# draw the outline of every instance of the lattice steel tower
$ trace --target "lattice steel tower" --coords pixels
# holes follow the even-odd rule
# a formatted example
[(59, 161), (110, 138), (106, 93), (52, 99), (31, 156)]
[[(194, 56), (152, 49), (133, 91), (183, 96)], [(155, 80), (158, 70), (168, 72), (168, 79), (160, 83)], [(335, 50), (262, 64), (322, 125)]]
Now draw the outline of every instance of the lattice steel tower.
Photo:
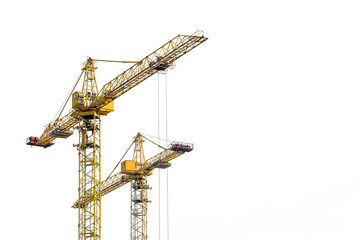
[[(147, 229), (147, 204), (149, 201), (147, 197), (147, 190), (151, 188), (149, 186), (147, 183), (147, 177), (143, 174), (135, 174), (134, 178), (131, 182), (131, 216), (131, 240), (148, 240)], [(138, 134), (135, 141), (135, 146), (133, 158), (135, 162), (135, 166), (136, 172), (143, 172), (139, 171), (145, 162), (145, 158), (144, 154), (143, 145), (144, 140), (140, 134)]]
[[(87, 204), (79, 205), (79, 209), (78, 213), (79, 221), (78, 228), (79, 240), (101, 240), (101, 151), (101, 124), (101, 116), (95, 111), (82, 111), (79, 107), (79, 118), (80, 120), (77, 128), (79, 132), (79, 144), (77, 145), (79, 160), (79, 187), (78, 191), (80, 200), (90, 199), (94, 200)], [(95, 75), (96, 66), (92, 60), (88, 59), (83, 68), (84, 74), (84, 79), (82, 91), (79, 95), (83, 94), (83, 98), (78, 98), (79, 104), (86, 108), (94, 101), (98, 93)]]

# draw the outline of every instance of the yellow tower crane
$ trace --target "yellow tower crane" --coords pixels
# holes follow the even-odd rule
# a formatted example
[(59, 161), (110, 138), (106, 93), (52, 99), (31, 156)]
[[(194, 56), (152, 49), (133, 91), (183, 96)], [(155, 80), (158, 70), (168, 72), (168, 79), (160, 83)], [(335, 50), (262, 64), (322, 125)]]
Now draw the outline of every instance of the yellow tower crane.
[[(151, 188), (147, 183), (147, 177), (150, 176), (155, 168), (165, 169), (171, 166), (169, 162), (185, 153), (193, 150), (193, 144), (177, 142), (172, 142), (167, 149), (157, 144), (156, 144), (139, 133), (138, 133), (129, 148), (134, 145), (133, 159), (122, 161), (121, 166), (121, 171), (113, 175), (114, 170), (101, 184), (101, 196), (103, 196), (130, 182), (131, 182), (131, 204), (130, 208), (131, 216), (131, 240), (144, 240), (148, 239), (147, 228), (147, 211), (148, 209), (147, 204), (149, 201), (147, 197), (147, 190)], [(146, 160), (145, 157), (143, 143), (146, 139), (163, 149), (163, 151)], [(93, 199), (91, 197), (86, 199), (85, 198), (79, 199), (73, 204), (72, 208), (78, 208), (92, 203)], [(87, 195), (92, 196), (93, 189), (89, 189)]]
[[(159, 71), (165, 70), (173, 65), (174, 61), (201, 44), (207, 40), (202, 31), (198, 31), (191, 35), (178, 35), (150, 54), (129, 68), (102, 87), (99, 92), (97, 85), (95, 76), (96, 64), (94, 59), (88, 58), (82, 68), (82, 72), (78, 80), (79, 81), (83, 75), (83, 81), (82, 90), (73, 92), (69, 97), (72, 96), (72, 108), (68, 114), (62, 117), (61, 116), (63, 109), (55, 120), (49, 123), (40, 137), (36, 137), (32, 136), (27, 139), (27, 145), (36, 146), (47, 148), (53, 145), (56, 138), (67, 138), (73, 134), (72, 128), (79, 130), (79, 142), (77, 145), (79, 164), (78, 213), (78, 240), (101, 240), (101, 190), (102, 186), (101, 181), (101, 117), (113, 111), (114, 107), (113, 101), (122, 95)], [(80, 204), (87, 202), (90, 198), (92, 200), (87, 204)]]

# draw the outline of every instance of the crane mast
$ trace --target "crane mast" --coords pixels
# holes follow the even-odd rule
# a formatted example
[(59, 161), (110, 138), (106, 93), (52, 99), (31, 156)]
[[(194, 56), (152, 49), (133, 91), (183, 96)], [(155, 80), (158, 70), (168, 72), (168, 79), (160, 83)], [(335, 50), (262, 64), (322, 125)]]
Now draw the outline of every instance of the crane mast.
[[(152, 188), (147, 184), (147, 177), (150, 176), (155, 168), (159, 168), (163, 169), (172, 165), (169, 162), (185, 153), (193, 150), (193, 145), (191, 144), (172, 143), (169, 149), (163, 148), (163, 151), (146, 160), (143, 146), (144, 138), (139, 132), (134, 141), (135, 145), (132, 160), (127, 160), (122, 162), (120, 172), (109, 177), (101, 183), (101, 197), (111, 192), (128, 183), (130, 183), (130, 204), (131, 226), (130, 232), (131, 240), (148, 240), (147, 227), (147, 213), (148, 209), (147, 205), (150, 201), (147, 196), (148, 190)], [(91, 196), (96, 192), (95, 188), (90, 188), (86, 194), (87, 198), (80, 198), (74, 203), (72, 207), (75, 208), (85, 207), (87, 205), (92, 206), (93, 202), (93, 198)]]
[(101, 178), (101, 118), (114, 110), (114, 100), (130, 90), (151, 76), (159, 71), (163, 71), (174, 65), (174, 61), (207, 40), (202, 31), (198, 31), (192, 35), (178, 35), (119, 75), (105, 85), (98, 91), (95, 74), (97, 68), (95, 60), (88, 58), (82, 69), (83, 83), (81, 91), (77, 91), (72, 94), (72, 107), (68, 114), (49, 123), (39, 138), (32, 136), (27, 139), (27, 145), (36, 146), (47, 148), (53, 145), (56, 138), (67, 138), (73, 134), (72, 128), (79, 130), (79, 141), (76, 145), (78, 153), (79, 165), (79, 177), (78, 200), (73, 207), (78, 208), (78, 236), (79, 240), (101, 240), (101, 196), (131, 181), (131, 214), (132, 218), (131, 229), (131, 240), (147, 240), (147, 192), (149, 188), (146, 178), (154, 168), (168, 168), (167, 162), (182, 154), (185, 150), (174, 146), (173, 150), (168, 149), (146, 161), (144, 155), (142, 144), (143, 139), (141, 135), (137, 135), (135, 150), (132, 163), (127, 164), (135, 164), (131, 174), (124, 166), (125, 170), (102, 183)]
[[(77, 109), (79, 114), (79, 123), (77, 127), (79, 134), (79, 143), (77, 146), (79, 161), (79, 186), (78, 195), (79, 199), (90, 198), (94, 200), (89, 204), (79, 206), (78, 217), (78, 235), (79, 240), (87, 240), (85, 239), (99, 240), (101, 235), (101, 142), (101, 115), (94, 111), (83, 111), (83, 109), (90, 105), (98, 93), (95, 75), (95, 71), (96, 67), (94, 61), (88, 59), (83, 69), (84, 73), (84, 78), (82, 92), (78, 92), (77, 99), (78, 100), (77, 104), (73, 104), (75, 109)], [(86, 190), (93, 189), (91, 193)], [(82, 98), (79, 94), (83, 94)]]
[(135, 164), (135, 173), (133, 178), (131, 181), (131, 189), (130, 187), (131, 195), (130, 205), (131, 223), (131, 233), (130, 240), (148, 240), (147, 229), (147, 204), (149, 201), (147, 197), (147, 191), (150, 187), (147, 183), (147, 178), (142, 171), (139, 171), (140, 167), (145, 163), (145, 158), (144, 154), (143, 145), (144, 140), (140, 134), (138, 134), (135, 141), (135, 146), (133, 160)]

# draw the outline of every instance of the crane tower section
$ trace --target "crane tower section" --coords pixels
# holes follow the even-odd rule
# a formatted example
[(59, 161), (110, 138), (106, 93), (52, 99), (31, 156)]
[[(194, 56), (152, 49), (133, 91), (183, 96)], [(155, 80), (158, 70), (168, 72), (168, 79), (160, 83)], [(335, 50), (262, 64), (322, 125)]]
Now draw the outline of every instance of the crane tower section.
[[(85, 205), (79, 205), (78, 218), (79, 223), (78, 228), (79, 240), (100, 240), (101, 232), (101, 222), (100, 218), (101, 214), (101, 171), (100, 167), (101, 165), (100, 142), (100, 126), (101, 120), (99, 115), (94, 112), (85, 113), (85, 112), (79, 114), (81, 115), (79, 125), (78, 124), (79, 136), (78, 152), (79, 160), (79, 199), (86, 199), (90, 198), (94, 201)], [(93, 191), (88, 191), (90, 189)]]
[[(145, 157), (144, 153), (143, 144), (144, 140), (140, 134), (138, 134), (135, 140), (135, 147), (134, 151), (133, 160), (135, 164), (135, 172), (133, 180), (131, 182), (131, 202), (130, 206), (131, 218), (131, 240), (148, 240), (147, 227), (147, 209), (148, 211), (147, 204), (149, 201), (147, 197), (147, 191), (150, 187), (147, 183), (147, 178), (142, 171), (139, 171), (140, 167), (145, 163)], [(147, 174), (148, 175), (152, 174), (152, 172)]]
[(96, 65), (92, 59), (88, 59), (84, 64), (83, 70), (84, 76), (83, 86), (81, 92), (74, 92), (72, 101), (73, 109), (77, 109), (79, 116), (79, 122), (77, 127), (79, 134), (79, 143), (75, 146), (77, 146), (79, 161), (79, 186), (78, 195), (79, 199), (93, 199), (89, 204), (79, 204), (78, 219), (78, 240), (101, 240), (101, 142), (101, 113), (94, 111), (89, 111), (87, 108), (95, 99), (98, 93), (97, 85), (95, 75)]

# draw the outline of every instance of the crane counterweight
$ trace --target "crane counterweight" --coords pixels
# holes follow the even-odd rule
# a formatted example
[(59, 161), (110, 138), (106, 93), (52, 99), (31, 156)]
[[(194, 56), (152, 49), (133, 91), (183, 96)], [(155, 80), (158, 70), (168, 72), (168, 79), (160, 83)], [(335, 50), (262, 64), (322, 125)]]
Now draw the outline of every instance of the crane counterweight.
[(194, 147), (193, 144), (186, 143), (174, 142), (170, 144), (170, 148), (172, 151), (183, 152), (190, 152), (192, 151)]
[(38, 143), (39, 138), (37, 137), (31, 136), (26, 139), (26, 144), (29, 145), (36, 145), (37, 141)]
[(46, 148), (51, 146), (55, 144), (54, 142), (50, 142), (45, 145), (37, 145), (38, 140), (39, 142), (39, 137), (37, 137), (31, 136), (26, 139), (26, 144), (32, 146), (37, 146)]

